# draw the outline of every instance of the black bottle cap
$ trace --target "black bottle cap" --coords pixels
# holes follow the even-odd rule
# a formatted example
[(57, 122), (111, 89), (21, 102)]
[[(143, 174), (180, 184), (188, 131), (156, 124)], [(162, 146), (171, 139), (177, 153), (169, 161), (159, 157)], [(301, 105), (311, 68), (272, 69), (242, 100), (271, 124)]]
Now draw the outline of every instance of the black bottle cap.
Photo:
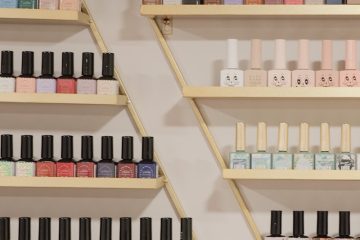
[(82, 55), (82, 74), (83, 76), (87, 76), (92, 77), (94, 74), (94, 53), (88, 52), (84, 52)]
[(44, 75), (53, 76), (54, 72), (54, 53), (52, 52), (42, 52), (42, 75)]
[(172, 240), (172, 219), (170, 218), (161, 218), (161, 234), (160, 239), (163, 240)]
[(317, 235), (320, 236), (327, 236), (328, 232), (328, 212), (326, 211), (318, 211), (317, 214)]
[(271, 235), (281, 235), (282, 229), (282, 211), (271, 211), (271, 231), (270, 229)]
[(124, 218), (120, 218), (120, 240), (130, 240), (132, 239), (132, 235), (131, 218), (127, 217), (122, 217)]
[(0, 218), (0, 240), (10, 240), (10, 218), (8, 217), (4, 217)]
[(13, 51), (2, 51), (1, 54), (1, 73), (5, 75), (12, 75), (13, 73)]
[(122, 138), (122, 159), (125, 160), (133, 160), (133, 137), (129, 136), (125, 136), (123, 137)]
[(31, 76), (34, 74), (34, 52), (30, 51), (23, 51), (22, 54), (22, 75)]
[(190, 5), (188, 4), (195, 5), (199, 5), (204, 4), (204, 1), (202, 0), (183, 0), (182, 3), (182, 4), (186, 5), (186, 4)]
[(62, 136), (61, 154), (61, 158), (64, 159), (73, 159), (73, 136), (67, 135), (66, 136)]
[(53, 159), (53, 136), (51, 135), (43, 135), (42, 138), (42, 142), (41, 155), (42, 159)]
[(13, 136), (8, 134), (4, 134), (6, 135), (1, 135), (1, 158), (5, 159), (6, 158), (12, 158), (13, 156)]
[(93, 137), (91, 136), (82, 136), (82, 142), (81, 155), (82, 159), (87, 160), (92, 160), (93, 158)]
[(151, 218), (143, 217), (144, 218), (140, 218), (140, 240), (152, 240), (152, 220)]
[(91, 240), (91, 218), (80, 218), (79, 221), (79, 240)]
[(40, 218), (39, 221), (39, 240), (51, 240), (51, 218)]
[(154, 138), (152, 137), (143, 137), (142, 140), (142, 158), (143, 160), (152, 161), (153, 159), (154, 147), (153, 149), (154, 142)]
[(74, 74), (74, 53), (72, 52), (63, 52), (62, 55), (62, 75), (65, 76), (73, 76)]
[(111, 77), (111, 79), (114, 75), (114, 53), (105, 53), (103, 54), (103, 58), (102, 75), (105, 77)]
[(112, 238), (112, 220), (113, 219), (104, 217), (100, 219), (100, 240), (111, 240)]
[(339, 214), (339, 236), (342, 237), (346, 237), (350, 235), (350, 212), (348, 211), (340, 211)]
[(19, 232), (18, 239), (21, 240), (30, 240), (31, 236), (31, 218), (27, 217), (22, 217), (20, 218), (19, 219)]
[(304, 211), (294, 211), (293, 214), (293, 236), (296, 237), (300, 237), (304, 235)]
[(183, 240), (192, 240), (192, 218), (182, 218), (181, 221), (181, 234), (180, 239)]
[(21, 138), (21, 158), (24, 159), (32, 159), (33, 157), (33, 136), (31, 135), (22, 135)]
[(112, 160), (113, 158), (113, 137), (111, 136), (103, 136), (102, 139), (102, 159), (105, 160)]
[(59, 219), (59, 240), (71, 240), (71, 218), (65, 217), (63, 217)]

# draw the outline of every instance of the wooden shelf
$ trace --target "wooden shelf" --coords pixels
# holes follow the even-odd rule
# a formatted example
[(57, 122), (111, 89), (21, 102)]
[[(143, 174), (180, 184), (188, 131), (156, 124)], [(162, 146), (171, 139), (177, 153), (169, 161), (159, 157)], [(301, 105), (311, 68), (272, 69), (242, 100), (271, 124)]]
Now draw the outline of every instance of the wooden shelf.
[(103, 178), (71, 178), (49, 177), (0, 177), (0, 187), (15, 188), (54, 188), (77, 189), (159, 189), (163, 187), (164, 183), (164, 176), (156, 179), (137, 179)]
[(360, 17), (360, 6), (352, 5), (142, 5), (141, 10), (141, 14), (144, 16), (153, 17), (157, 16), (180, 17), (258, 17), (329, 17), (346, 17), (351, 18), (356, 17)]
[(223, 171), (223, 178), (226, 179), (249, 180), (313, 180), (330, 181), (334, 180), (339, 181), (360, 181), (360, 171), (351, 171), (329, 170), (257, 170), (250, 170), (227, 169)]
[(222, 98), (259, 99), (360, 99), (360, 88), (291, 88), (269, 88), (265, 87), (261, 88), (255, 87), (240, 88), (226, 87), (183, 87), (183, 96), (191, 98)]
[(20, 24), (29, 23), (54, 24), (63, 24), (84, 25), (89, 25), (90, 19), (88, 15), (84, 13), (76, 11), (53, 10), (35, 9), (22, 9), (0, 8), (0, 22), (5, 23), (22, 23)]

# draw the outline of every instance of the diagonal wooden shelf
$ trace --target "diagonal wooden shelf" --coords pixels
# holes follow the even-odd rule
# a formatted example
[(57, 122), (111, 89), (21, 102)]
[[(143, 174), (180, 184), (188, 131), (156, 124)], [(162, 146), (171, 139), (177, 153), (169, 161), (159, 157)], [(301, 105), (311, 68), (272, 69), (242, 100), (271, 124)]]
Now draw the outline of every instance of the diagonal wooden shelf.
[(258, 99), (360, 99), (360, 88), (300, 88), (279, 88), (257, 87), (236, 87), (238, 88), (230, 87), (183, 87), (183, 93), (184, 97), (193, 98), (228, 98), (251, 99), (255, 98)]
[(165, 182), (165, 178), (161, 177), (156, 179), (143, 179), (109, 178), (73, 178), (51, 177), (0, 177), (0, 187), (13, 188), (54, 188), (77, 189), (159, 189), (163, 187)]

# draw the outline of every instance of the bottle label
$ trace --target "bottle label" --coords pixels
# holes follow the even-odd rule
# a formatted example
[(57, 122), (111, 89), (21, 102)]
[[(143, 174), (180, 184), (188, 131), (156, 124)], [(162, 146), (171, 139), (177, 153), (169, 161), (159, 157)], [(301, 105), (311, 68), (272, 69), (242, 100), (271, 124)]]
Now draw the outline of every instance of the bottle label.
[(57, 177), (74, 177), (75, 175), (75, 164), (73, 163), (68, 163), (58, 162), (57, 161), (56, 166)]
[(80, 11), (81, 7), (81, 3), (80, 0), (60, 0), (60, 9), (63, 10), (67, 10)]
[(0, 93), (14, 93), (15, 91), (15, 78), (9, 77), (0, 77)]
[(0, 8), (16, 8), (18, 7), (18, 3), (17, 0), (3, 0), (1, 1), (0, 2)]
[(118, 164), (117, 173), (117, 177), (120, 178), (135, 178), (137, 177), (137, 173), (136, 164), (132, 163), (120, 163)]
[(102, 95), (118, 95), (119, 93), (119, 82), (116, 80), (98, 80), (97, 83), (97, 94)]
[(76, 176), (79, 177), (94, 177), (95, 165), (95, 163), (89, 162), (78, 162), (76, 165)]
[(335, 168), (335, 158), (334, 154), (328, 153), (319, 153), (315, 155), (315, 169), (318, 170), (334, 170)]
[(292, 166), (293, 159), (292, 158), (292, 154), (286, 153), (275, 153), (274, 155), (273, 153), (272, 164), (272, 168), (275, 169), (290, 169), (294, 168)]
[(16, 80), (16, 92), (19, 93), (35, 93), (36, 87), (36, 79), (34, 78), (26, 78), (18, 77)]
[(115, 177), (115, 164), (113, 163), (103, 163), (99, 162), (97, 166), (97, 177), (107, 177), (111, 178)]
[(56, 93), (56, 80), (54, 79), (38, 78), (37, 81), (37, 93)]
[(47, 162), (37, 162), (36, 165), (36, 176), (41, 177), (55, 177), (56, 175), (56, 165), (54, 162), (50, 162), (51, 161)]
[(16, 169), (16, 176), (24, 176), (28, 177), (35, 176), (35, 171), (36, 167), (34, 162), (25, 162), (19, 161), (15, 163)]
[(30, 8), (32, 9), (37, 8), (37, 0), (19, 0), (19, 8)]
[(139, 163), (138, 168), (138, 177), (141, 178), (157, 178), (158, 174), (157, 173), (157, 165), (158, 164), (154, 163), (149, 164)]
[(1, 177), (6, 176), (14, 176), (15, 174), (15, 166), (14, 162), (6, 161), (0, 161), (0, 175)]
[(250, 169), (250, 155), (249, 153), (241, 152), (234, 152), (230, 153), (230, 167), (233, 169)]
[(294, 169), (301, 170), (313, 170), (314, 168), (314, 154), (310, 153), (296, 153), (298, 154), (294, 154)]
[(78, 79), (77, 82), (77, 93), (80, 94), (96, 94), (97, 88), (97, 81), (94, 79)]
[(253, 153), (251, 157), (251, 168), (254, 169), (271, 169), (271, 154), (265, 153)]
[(339, 153), (341, 154), (336, 154), (336, 169), (339, 170), (355, 170), (356, 168), (356, 155), (352, 153)]
[(57, 93), (62, 93), (75, 94), (76, 92), (76, 83), (75, 79), (58, 79), (57, 82)]
[(40, 0), (39, 3), (39, 7), (40, 9), (44, 9), (55, 10), (59, 8), (59, 4), (58, 0)]

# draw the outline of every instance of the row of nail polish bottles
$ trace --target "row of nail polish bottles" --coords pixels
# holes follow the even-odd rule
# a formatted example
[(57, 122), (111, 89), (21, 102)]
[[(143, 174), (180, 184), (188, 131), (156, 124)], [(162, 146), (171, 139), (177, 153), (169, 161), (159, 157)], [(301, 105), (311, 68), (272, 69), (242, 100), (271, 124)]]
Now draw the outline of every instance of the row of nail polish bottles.
[(269, 5), (279, 4), (292, 5), (304, 5), (302, 4), (311, 5), (319, 5), (328, 4), (326, 5), (343, 4), (356, 5), (360, 4), (360, 0), (143, 0), (143, 4), (158, 4), (156, 5), (162, 4), (166, 5), (173, 4), (179, 4), (204, 5), (202, 4), (209, 5), (209, 4), (216, 5), (244, 5), (242, 4), (251, 5), (260, 5), (264, 4)]
[(42, 52), (42, 75), (36, 78), (34, 75), (34, 52), (28, 51), (22, 52), (22, 68), (21, 75), (15, 78), (13, 75), (13, 51), (2, 51), (1, 58), (0, 93), (11, 93), (15, 92), (20, 93), (53, 93), (82, 94), (119, 95), (119, 83), (114, 77), (114, 53), (104, 53), (103, 58), (102, 77), (97, 80), (94, 76), (94, 54), (89, 52), (83, 53), (82, 60), (82, 76), (77, 79), (74, 76), (74, 53), (70, 52), (62, 52), (62, 76), (56, 79), (54, 76), (54, 52)]
[(81, 9), (81, 1), (79, 0), (1, 0), (0, 3), (0, 8), (22, 8), (33, 9), (37, 9), (37, 8), (41, 9), (58, 10), (56, 9), (65, 10), (80, 11)]

